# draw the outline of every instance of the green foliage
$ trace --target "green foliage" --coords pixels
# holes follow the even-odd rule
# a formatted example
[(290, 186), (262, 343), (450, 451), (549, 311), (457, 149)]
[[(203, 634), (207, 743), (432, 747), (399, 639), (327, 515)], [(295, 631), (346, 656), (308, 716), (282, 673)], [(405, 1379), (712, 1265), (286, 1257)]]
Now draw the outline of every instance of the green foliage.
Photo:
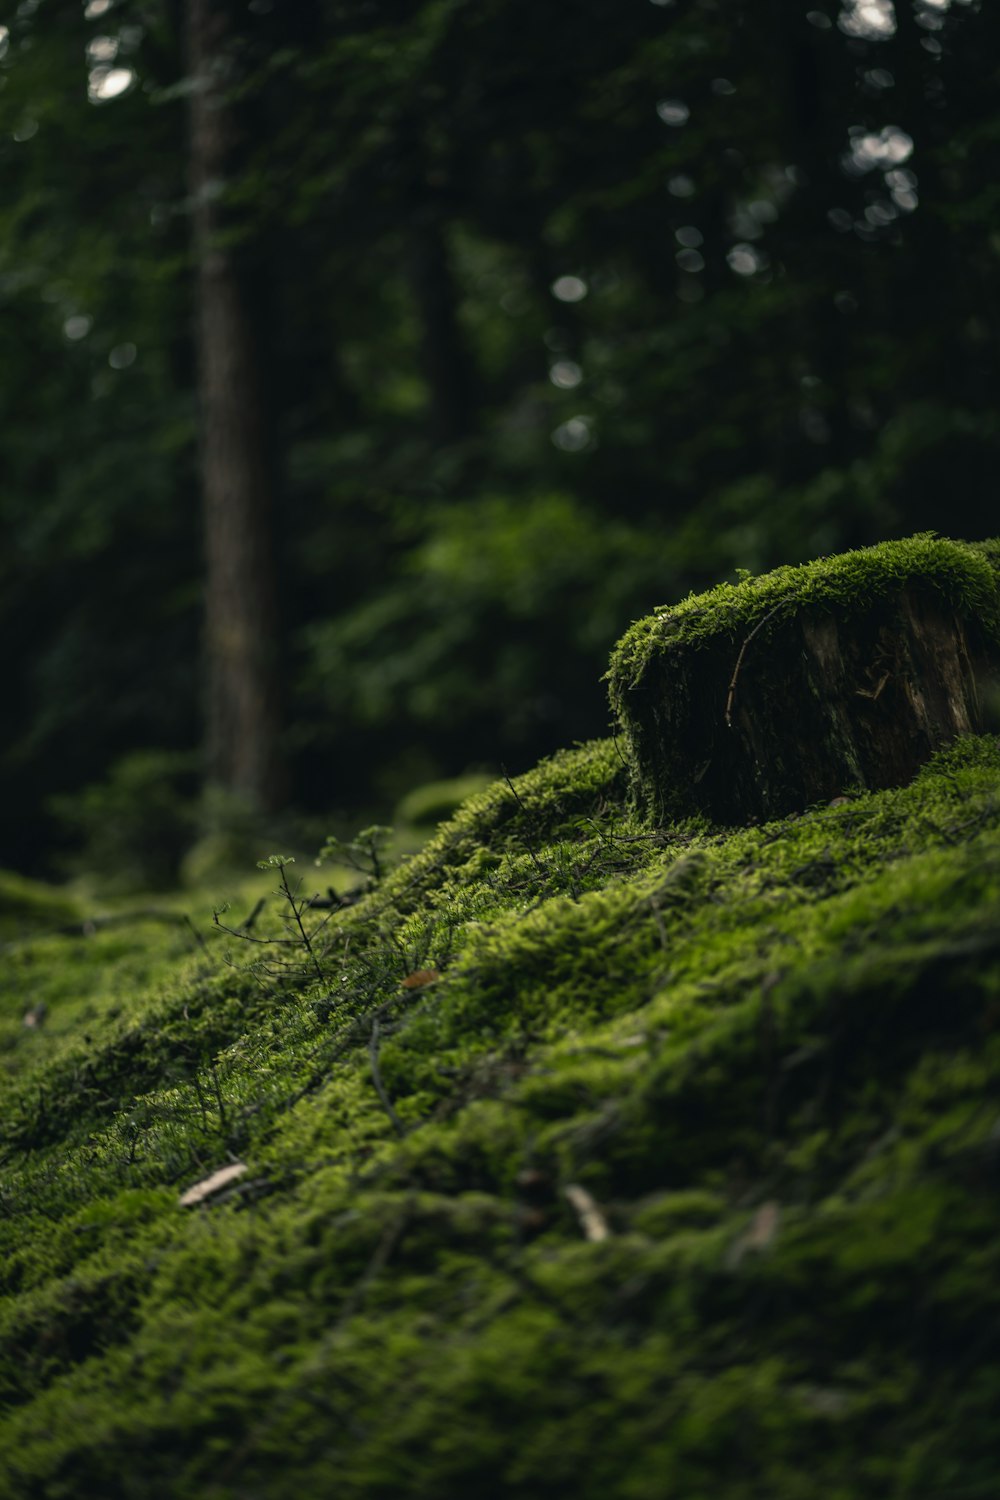
[(413, 788), (400, 801), (396, 810), (398, 819), (402, 823), (427, 828), (453, 815), (464, 801), (487, 789), (494, 779), (484, 773), (471, 773), (464, 776), (430, 783)]
[(15, 938), (39, 930), (43, 931), (70, 922), (79, 915), (77, 902), (71, 894), (25, 877), (10, 871), (0, 870), (0, 938)]
[(52, 810), (61, 825), (77, 839), (78, 849), (72, 862), (75, 868), (98, 875), (106, 886), (121, 892), (172, 887), (176, 882), (181, 858), (197, 829), (197, 758), (188, 754), (140, 750), (117, 761), (105, 781), (51, 799)]
[(491, 496), (423, 509), (418, 523), (404, 510), (394, 529), (402, 545), (378, 589), (355, 608), (310, 627), (302, 636), (307, 660), (302, 683), (324, 705), (332, 723), (348, 720), (378, 735), (376, 754), (389, 761), (403, 725), (441, 758), (456, 744), (465, 758), (494, 762), (509, 757), (523, 762), (526, 752), (554, 737), (555, 726), (583, 735), (602, 731), (607, 713), (595, 684), (623, 620), (658, 597), (672, 562), (659, 525), (642, 528), (611, 519), (564, 494), (532, 494), (508, 499)]
[(370, 883), (377, 885), (386, 873), (387, 851), (393, 839), (394, 829), (385, 825), (372, 825), (359, 831), (351, 840), (344, 841), (334, 835), (328, 836), (316, 860), (317, 866), (325, 862), (339, 865), (363, 875)]
[[(125, 929), (20, 949), (50, 988), (50, 1023), (9, 1052), (0, 1124), (7, 1147), (0, 1226), (0, 1489), (11, 1496), (273, 1496), (334, 1490), (348, 1496), (681, 1494), (875, 1497), (986, 1492), (995, 1468), (996, 1352), (983, 1333), (997, 1318), (994, 1099), (1000, 1068), (992, 1021), (1000, 993), (1000, 744), (970, 737), (934, 759), (913, 783), (771, 825), (727, 832), (695, 823), (651, 831), (624, 810), (624, 771), (613, 742), (585, 745), (475, 795), (419, 854), (314, 934), (322, 980), (299, 944), (260, 949), (296, 971), (284, 983), (237, 964), (250, 945), (215, 929), (184, 957), (180, 929)], [(248, 1170), (199, 1209), (180, 1206), (181, 1190), (237, 1158)], [(287, 894), (244, 933), (266, 944), (292, 936)], [(590, 1241), (566, 1188), (588, 1191), (610, 1233)], [(18, 983), (0, 1001), (17, 1017)]]
[[(576, 20), (534, 1), (348, 0), (339, 8), (241, 7), (227, 69), (239, 106), (244, 149), (224, 192), (232, 240), (243, 256), (268, 377), (264, 405), (278, 516), (295, 517), (275, 539), (296, 801), (358, 821), (358, 808), (393, 804), (407, 786), (482, 765), (528, 766), (558, 743), (603, 733), (606, 709), (594, 682), (622, 622), (741, 568), (754, 572), (929, 527), (975, 536), (995, 500), (998, 389), (989, 310), (996, 305), (997, 9), (989, 5), (899, 5), (880, 32), (854, 7), (797, 17), (734, 0), (724, 10), (593, 0)], [(186, 747), (198, 742), (200, 562), (196, 508), (190, 235), (184, 152), (187, 80), (176, 7), (121, 0), (98, 16), (72, 4), (15, 9), (0, 61), (6, 119), (0, 150), (0, 428), (4, 432), (0, 609), (8, 637), (33, 643), (10, 659), (5, 704), (13, 730), (0, 762), (6, 863), (43, 863), (57, 831), (39, 824), (45, 798), (99, 781), (122, 756), (143, 746)], [(110, 67), (128, 87), (102, 98)]]

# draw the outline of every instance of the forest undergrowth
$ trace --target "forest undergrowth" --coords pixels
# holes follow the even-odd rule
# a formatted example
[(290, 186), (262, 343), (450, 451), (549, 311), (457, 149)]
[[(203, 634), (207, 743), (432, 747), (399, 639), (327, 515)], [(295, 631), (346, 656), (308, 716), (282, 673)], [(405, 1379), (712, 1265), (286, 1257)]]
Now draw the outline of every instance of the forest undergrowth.
[[(775, 824), (729, 831), (696, 822), (652, 830), (626, 811), (623, 766), (614, 741), (586, 744), (473, 798), (423, 849), (352, 906), (318, 912), (297, 896), (309, 952), (281, 889), (241, 937), (158, 922), (31, 938), (11, 938), (5, 951), (0, 1249), (0, 1493), (6, 1496), (447, 1495), (483, 1495), (988, 1496), (1000, 1457), (994, 1417), (1000, 1390), (997, 1168), (1000, 1157), (1000, 746), (971, 736), (935, 758), (910, 786), (821, 805)], [(181, 1196), (228, 1165), (228, 1185), (185, 1207)], [(25, 1026), (23, 1011), (43, 1000), (46, 1023)]]
[(0, 1500), (222, 1500), (226, 1497), (549, 1497), (702, 1500), (993, 1500), (1000, 1471), (1000, 1206), (1000, 738), (963, 735), (899, 789), (844, 793), (776, 820), (733, 829), (698, 816), (657, 825), (639, 815), (619, 741), (587, 742), (471, 796), (419, 852), (387, 872), (380, 828), (325, 851), (355, 867), (350, 891), (276, 853), (226, 908), (170, 896), (87, 919), (68, 894), (5, 875), (0, 883)]

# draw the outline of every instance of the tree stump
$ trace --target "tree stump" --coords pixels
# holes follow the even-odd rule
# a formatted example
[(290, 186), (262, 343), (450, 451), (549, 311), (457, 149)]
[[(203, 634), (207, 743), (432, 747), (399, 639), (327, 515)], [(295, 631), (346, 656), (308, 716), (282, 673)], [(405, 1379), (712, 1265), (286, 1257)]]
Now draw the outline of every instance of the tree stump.
[(698, 813), (729, 825), (779, 817), (849, 791), (903, 785), (932, 753), (961, 735), (990, 727), (983, 708), (1000, 695), (1000, 542), (958, 543), (926, 535), (873, 547), (717, 588), (636, 622), (617, 646), (609, 674), (611, 696), (630, 755), (633, 792), (638, 805), (657, 823)]

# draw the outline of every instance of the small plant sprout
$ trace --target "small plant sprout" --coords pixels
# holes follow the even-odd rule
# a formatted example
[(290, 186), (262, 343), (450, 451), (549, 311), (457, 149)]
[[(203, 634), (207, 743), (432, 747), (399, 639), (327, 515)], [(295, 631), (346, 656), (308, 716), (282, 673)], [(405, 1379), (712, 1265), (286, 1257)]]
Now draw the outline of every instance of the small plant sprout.
[(290, 886), (287, 874), (287, 867), (295, 862), (293, 856), (272, 855), (257, 864), (261, 870), (278, 869), (280, 887), (276, 893), (284, 897), (289, 907), (302, 944), (320, 982), (325, 984), (325, 975), (321, 966), (310, 935), (303, 921), (303, 912), (308, 909), (311, 901), (300, 899), (301, 882), (297, 882), (294, 889)]
[[(228, 904), (216, 910), (214, 914), (215, 925), (242, 941), (268, 947), (278, 946), (297, 948), (306, 954), (308, 965), (322, 984), (326, 982), (315, 940), (330, 917), (322, 921), (310, 931), (305, 925), (304, 914), (313, 906), (316, 897), (305, 898), (301, 894), (301, 882), (291, 885), (287, 873), (288, 867), (295, 862), (294, 856), (273, 854), (257, 862), (257, 868), (263, 871), (278, 870), (279, 886), (274, 893), (285, 901), (291, 912), (292, 922), (286, 925), (286, 937), (254, 936), (249, 930), (255, 923), (264, 903), (260, 900), (241, 927), (235, 928), (220, 921), (220, 917), (227, 908)], [(287, 977), (296, 965), (283, 960), (278, 963), (277, 972)], [(274, 977), (274, 968), (265, 970)]]
[(331, 834), (325, 842), (316, 859), (317, 867), (327, 862), (351, 869), (362, 875), (373, 887), (378, 885), (388, 871), (387, 850), (395, 831), (392, 827), (376, 824), (361, 830), (351, 840), (343, 841)]
[(295, 863), (294, 856), (273, 854), (257, 862), (257, 868), (263, 871), (274, 869), (281, 871), (289, 864)]

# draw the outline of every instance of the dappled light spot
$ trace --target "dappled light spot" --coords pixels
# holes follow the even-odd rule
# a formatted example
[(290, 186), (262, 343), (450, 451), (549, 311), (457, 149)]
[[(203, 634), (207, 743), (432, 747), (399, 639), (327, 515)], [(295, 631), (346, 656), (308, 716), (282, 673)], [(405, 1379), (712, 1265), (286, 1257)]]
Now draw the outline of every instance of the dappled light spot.
[(681, 246), (691, 249), (696, 249), (703, 244), (703, 235), (696, 226), (689, 225), (678, 228), (675, 232), (675, 238)]
[(117, 56), (119, 45), (118, 38), (103, 35), (99, 35), (92, 38), (87, 45), (87, 58), (93, 64), (109, 63)]
[(895, 83), (894, 75), (890, 70), (883, 68), (874, 68), (865, 71), (862, 76), (865, 82), (871, 87), (881, 90), (893, 87)]
[(12, 138), (19, 143), (28, 141), (35, 136), (39, 128), (37, 120), (30, 118), (24, 118), (11, 132)]
[(561, 389), (573, 389), (581, 383), (582, 377), (581, 367), (576, 362), (569, 360), (559, 360), (552, 365), (549, 372), (549, 377), (553, 385)]
[(584, 279), (576, 275), (563, 275), (556, 279), (551, 288), (553, 294), (558, 300), (568, 303), (576, 303), (585, 298), (588, 292), (588, 284)]
[(728, 78), (720, 77), (712, 80), (711, 87), (713, 93), (718, 96), (723, 97), (730, 96), (736, 93), (736, 87)]
[(877, 201), (866, 207), (864, 217), (868, 223), (876, 227), (883, 227), (893, 222), (897, 216), (895, 208), (889, 203), (885, 201)]
[(0, 58), (6, 55), (9, 48), (9, 30), (6, 26), (0, 25)]
[(63, 323), (63, 333), (67, 339), (74, 342), (84, 339), (90, 331), (92, 326), (92, 320), (88, 315), (77, 314), (69, 317)]
[(108, 357), (108, 363), (113, 369), (120, 370), (128, 368), (135, 362), (137, 355), (137, 349), (135, 343), (125, 342), (112, 348)]
[(919, 200), (916, 190), (917, 179), (914, 173), (904, 168), (896, 168), (887, 172), (884, 179), (896, 207), (906, 212), (912, 211), (918, 206)]
[(858, 176), (878, 168), (886, 169), (894, 167), (908, 160), (913, 151), (913, 139), (897, 125), (887, 125), (878, 131), (867, 130), (862, 126), (852, 126), (849, 130), (850, 143), (848, 151), (842, 159), (843, 168), (849, 175)]
[(690, 117), (690, 109), (683, 101), (675, 99), (665, 99), (658, 102), (656, 108), (657, 115), (663, 123), (675, 128), (683, 126)]
[(87, 19), (95, 19), (107, 13), (111, 6), (112, 0), (90, 0), (85, 9), (85, 15)]
[(695, 192), (695, 185), (692, 179), (684, 174), (676, 174), (668, 179), (667, 186), (668, 192), (673, 196), (680, 198), (687, 198), (693, 196)]
[(91, 69), (88, 81), (88, 97), (92, 103), (106, 102), (123, 94), (130, 88), (136, 77), (133, 69), (100, 65)]
[(750, 243), (736, 243), (727, 254), (727, 262), (732, 270), (737, 274), (744, 277), (752, 275), (762, 268), (762, 256)]
[(587, 448), (592, 440), (591, 423), (589, 417), (577, 415), (558, 426), (551, 435), (553, 444), (562, 451), (571, 452), (579, 452)]
[(675, 258), (679, 267), (686, 272), (694, 274), (701, 272), (705, 266), (704, 258), (697, 250), (688, 248), (677, 252)]
[(759, 224), (774, 223), (778, 217), (778, 210), (775, 204), (767, 199), (757, 199), (750, 202), (748, 206), (748, 211)]
[(896, 30), (895, 10), (891, 0), (848, 0), (838, 18), (838, 26), (847, 36), (867, 40), (883, 40), (892, 37)]
[(830, 30), (832, 27), (832, 22), (825, 12), (812, 10), (806, 13), (806, 19), (809, 24), (820, 30)]

